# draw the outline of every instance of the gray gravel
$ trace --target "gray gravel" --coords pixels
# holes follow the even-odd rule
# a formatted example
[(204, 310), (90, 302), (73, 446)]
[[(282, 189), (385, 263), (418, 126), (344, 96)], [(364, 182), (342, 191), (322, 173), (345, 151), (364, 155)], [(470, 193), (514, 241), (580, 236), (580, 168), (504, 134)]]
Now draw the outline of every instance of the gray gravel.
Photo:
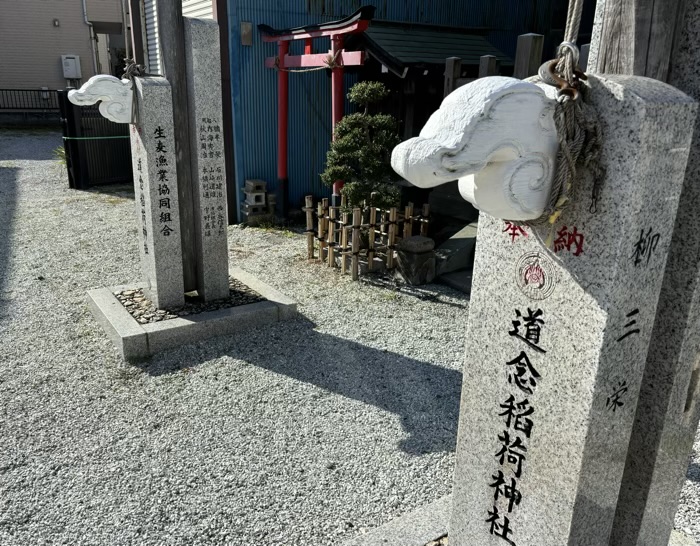
[(86, 289), (139, 282), (134, 203), (127, 188), (85, 192), (69, 190), (65, 174), (51, 158), (51, 149), (61, 144), (57, 133), (0, 133), (0, 215), (4, 229), (0, 238), (0, 401), (0, 546), (54, 545), (333, 545), (450, 492), (467, 302), (463, 295), (438, 285), (410, 293), (355, 282), (304, 260), (305, 240), (299, 233), (229, 228), (230, 261), (298, 300), (303, 318), (236, 336), (182, 347), (137, 367), (124, 364), (87, 309)]
[[(299, 301), (302, 318), (235, 336), (190, 345), (162, 354), (138, 367), (125, 364), (87, 310), (87, 289), (133, 283), (140, 281), (133, 196), (126, 186), (86, 192), (69, 190), (64, 171), (52, 160), (51, 150), (62, 143), (55, 132), (0, 132), (0, 347), (0, 546), (57, 545), (293, 545), (332, 546), (447, 494), (451, 485), (467, 305), (464, 295), (437, 284), (413, 291), (350, 281), (327, 268), (306, 263), (304, 236), (291, 232), (229, 227), (230, 260)], [(696, 451), (677, 524), (700, 537), (700, 479)]]

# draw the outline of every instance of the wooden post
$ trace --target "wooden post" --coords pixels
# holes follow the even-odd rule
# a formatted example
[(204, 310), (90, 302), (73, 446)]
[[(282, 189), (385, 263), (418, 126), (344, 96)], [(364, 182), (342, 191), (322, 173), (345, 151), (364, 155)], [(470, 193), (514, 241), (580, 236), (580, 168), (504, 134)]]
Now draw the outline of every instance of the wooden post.
[(377, 209), (373, 204), (370, 208), (369, 224), (368, 243), (368, 270), (371, 271), (373, 270), (373, 263), (375, 255), (375, 237), (376, 213)]
[(157, 0), (157, 19), (159, 40), (161, 71), (171, 85), (173, 110), (173, 115), (179, 209), (180, 217), (180, 233), (182, 248), (184, 291), (188, 292), (197, 289), (196, 247), (194, 205), (194, 190), (189, 161), (190, 155), (190, 147), (184, 45), (184, 30), (182, 16), (182, 3), (169, 0)]
[(413, 222), (412, 218), (413, 214), (413, 203), (409, 202), (405, 209), (404, 215), (403, 234), (403, 238), (407, 238), (412, 236), (413, 230)]
[(132, 52), (132, 58), (136, 64), (145, 65), (145, 59), (142, 27), (141, 22), (141, 4), (140, 0), (129, 0), (129, 12), (131, 32)]
[(539, 68), (542, 63), (542, 59), (544, 40), (544, 36), (539, 34), (529, 33), (518, 36), (513, 78), (523, 79), (537, 74)]
[(456, 83), (461, 74), (461, 59), (458, 57), (450, 57), (446, 59), (444, 79), (444, 96), (449, 95), (456, 87)]
[(428, 226), (430, 210), (430, 205), (426, 203), (423, 205), (421, 215), (421, 225), (420, 232), (421, 236), (428, 236)]
[(314, 240), (313, 217), (313, 196), (309, 195), (305, 197), (305, 206), (304, 210), (306, 213), (306, 225), (307, 247), (307, 258), (310, 260), (314, 258)]
[(600, 39), (590, 50), (590, 72), (636, 75), (649, 77), (663, 81), (668, 79), (670, 61), (675, 39), (684, 20), (686, 2), (682, 0), (660, 2), (653, 0), (602, 0), (597, 5), (595, 25), (600, 28)]
[[(349, 214), (344, 212), (342, 213), (341, 232), (341, 273), (345, 274), (347, 270), (347, 255), (348, 247), (347, 226), (349, 218)], [(352, 244), (355, 245), (354, 238), (355, 235), (353, 231), (353, 239)]]
[(478, 76), (480, 78), (490, 76), (498, 75), (499, 73), (500, 64), (496, 56), (490, 55), (485, 55), (480, 57), (480, 60)]
[(329, 212), (328, 228), (327, 233), (328, 255), (328, 267), (334, 267), (334, 260), (335, 256), (334, 253), (334, 249), (336, 241), (336, 221), (337, 207), (330, 207)]
[(318, 224), (319, 250), (319, 260), (322, 262), (324, 258), (324, 249), (326, 249), (326, 244), (325, 240), (326, 236), (326, 219), (328, 203), (328, 199), (324, 198), (319, 204), (318, 215)]
[(398, 215), (398, 211), (396, 207), (392, 207), (390, 210), (389, 219), (388, 235), (387, 248), (387, 269), (394, 269), (394, 256), (393, 256), (396, 232), (396, 223)]
[(352, 268), (352, 281), (358, 280), (359, 272), (360, 225), (361, 223), (361, 208), (353, 208), (353, 218), (352, 251), (352, 260), (351, 264)]

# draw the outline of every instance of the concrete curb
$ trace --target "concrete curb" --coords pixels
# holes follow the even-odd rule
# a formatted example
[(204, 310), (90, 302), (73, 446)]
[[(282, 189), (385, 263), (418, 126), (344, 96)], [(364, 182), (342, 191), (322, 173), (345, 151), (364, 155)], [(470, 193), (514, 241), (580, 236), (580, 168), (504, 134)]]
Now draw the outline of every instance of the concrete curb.
[(447, 495), (427, 505), (423, 506), (365, 534), (343, 543), (342, 546), (425, 546), (428, 542), (433, 541), (447, 534), (448, 530), (448, 525), (451, 509), (452, 495)]
[(268, 300), (251, 304), (238, 306), (160, 322), (141, 325), (128, 313), (113, 293), (128, 288), (144, 288), (143, 284), (129, 287), (123, 286), (97, 289), (88, 291), (89, 304), (93, 314), (124, 359), (129, 361), (143, 359), (162, 351), (178, 346), (224, 335), (228, 335), (262, 325), (294, 318), (297, 314), (297, 303), (280, 292), (239, 268), (233, 268), (230, 272), (232, 277), (242, 282)]

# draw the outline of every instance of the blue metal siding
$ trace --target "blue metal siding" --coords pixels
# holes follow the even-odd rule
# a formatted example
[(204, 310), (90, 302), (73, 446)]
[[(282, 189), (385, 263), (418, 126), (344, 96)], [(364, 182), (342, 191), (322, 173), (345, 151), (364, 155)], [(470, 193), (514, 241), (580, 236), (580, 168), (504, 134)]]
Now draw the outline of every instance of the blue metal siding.
[[(276, 44), (263, 42), (257, 29), (257, 24), (266, 24), (276, 28), (286, 28), (334, 20), (351, 14), (362, 5), (373, 5), (377, 7), (375, 19), (453, 26), (498, 28), (488, 35), (489, 41), (510, 56), (514, 56), (517, 35), (526, 32), (547, 32), (552, 0), (233, 0), (229, 0), (229, 12), (235, 166), (236, 178), (240, 193), (245, 179), (257, 178), (267, 180), (270, 191), (275, 189), (277, 177), (277, 83), (276, 70), (264, 68), (264, 59), (276, 55)], [(328, 195), (328, 190), (319, 179), (331, 137), (331, 86), (328, 70), (291, 74), (289, 78), (289, 141), (288, 167), (290, 208), (301, 206), (305, 194)], [(253, 26), (253, 46), (241, 46), (240, 22), (250, 22)], [(328, 51), (329, 40), (314, 40), (315, 52)], [(347, 74), (344, 78), (346, 89), (357, 80), (357, 75)], [(292, 54), (302, 53), (302, 43), (293, 44)], [(346, 113), (351, 110), (346, 100)]]

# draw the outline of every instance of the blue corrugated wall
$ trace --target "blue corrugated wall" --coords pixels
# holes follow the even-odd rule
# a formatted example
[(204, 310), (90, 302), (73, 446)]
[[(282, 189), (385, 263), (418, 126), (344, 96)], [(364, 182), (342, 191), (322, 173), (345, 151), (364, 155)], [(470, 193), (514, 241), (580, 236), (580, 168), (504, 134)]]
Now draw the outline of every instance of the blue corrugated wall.
[[(496, 28), (487, 36), (493, 44), (510, 56), (514, 55), (517, 35), (527, 32), (544, 32), (549, 28), (552, 0), (365, 0), (361, 2), (357, 0), (228, 0), (229, 12), (235, 167), (240, 200), (245, 179), (259, 178), (267, 181), (269, 189), (274, 189), (276, 184), (277, 83), (276, 70), (264, 68), (264, 58), (276, 55), (276, 44), (262, 42), (257, 24), (267, 24), (274, 28), (286, 28), (334, 20), (351, 14), (362, 5), (376, 5), (375, 19), (454, 26)], [(305, 194), (328, 195), (328, 190), (319, 179), (331, 137), (331, 88), (328, 70), (303, 73), (291, 73), (289, 79), (289, 143), (288, 166), (290, 207), (299, 207)], [(250, 22), (253, 26), (253, 46), (241, 46), (240, 22)], [(315, 52), (328, 51), (329, 40), (314, 40)], [(290, 53), (302, 54), (303, 44), (295, 43)], [(345, 75), (346, 89), (357, 80), (356, 76)]]

